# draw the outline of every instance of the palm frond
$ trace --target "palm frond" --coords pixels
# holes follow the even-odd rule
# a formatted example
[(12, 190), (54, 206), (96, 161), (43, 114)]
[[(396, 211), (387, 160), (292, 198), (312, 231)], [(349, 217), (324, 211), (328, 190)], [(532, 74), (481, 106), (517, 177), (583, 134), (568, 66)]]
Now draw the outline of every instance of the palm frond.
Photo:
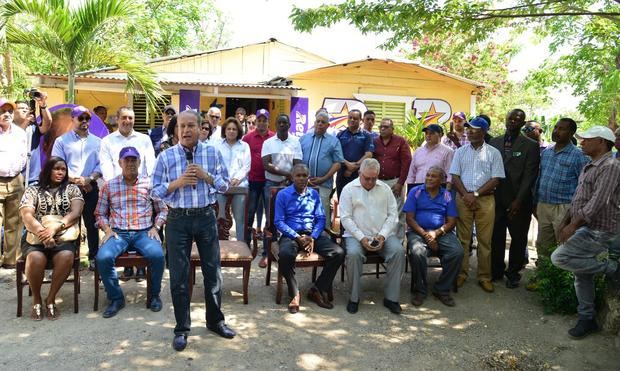
[(66, 42), (70, 40), (73, 30), (69, 15), (69, 8), (64, 1), (48, 1), (16, 0), (11, 0), (3, 5), (0, 9), (0, 16), (8, 18), (18, 15), (31, 16), (35, 21), (37, 26), (46, 28), (52, 33), (56, 34), (56, 36)]
[(6, 39), (9, 43), (30, 45), (45, 51), (57, 58), (59, 62), (66, 65), (67, 57), (65, 53), (64, 45), (60, 39), (54, 34), (45, 32), (40, 30), (36, 30), (29, 32), (10, 23), (6, 28)]

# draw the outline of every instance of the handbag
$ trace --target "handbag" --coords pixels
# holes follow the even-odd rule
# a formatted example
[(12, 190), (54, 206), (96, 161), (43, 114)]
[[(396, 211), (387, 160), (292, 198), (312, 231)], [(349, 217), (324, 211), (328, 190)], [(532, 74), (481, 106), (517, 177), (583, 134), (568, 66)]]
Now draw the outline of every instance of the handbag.
[[(61, 243), (68, 242), (72, 242), (78, 239), (80, 235), (80, 230), (77, 223), (59, 231), (54, 237), (55, 241)], [(41, 223), (45, 229), (56, 224), (61, 224), (63, 216), (59, 215), (46, 215), (41, 218)], [(28, 232), (26, 238), (27, 243), (31, 245), (40, 245), (44, 243), (40, 240), (37, 235), (29, 231)]]

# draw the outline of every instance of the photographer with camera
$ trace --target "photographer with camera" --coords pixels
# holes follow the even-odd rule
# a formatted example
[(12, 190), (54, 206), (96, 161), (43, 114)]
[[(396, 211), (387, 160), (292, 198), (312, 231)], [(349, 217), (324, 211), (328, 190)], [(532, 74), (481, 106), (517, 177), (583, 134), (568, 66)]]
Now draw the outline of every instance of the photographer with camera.
[[(21, 100), (15, 101), (16, 109), (14, 115), (14, 123), (26, 132), (27, 141), (28, 157), (29, 158), (23, 173), (25, 177), (25, 181), (26, 185), (34, 185), (38, 183), (39, 175), (41, 171), (41, 137), (51, 129), (52, 119), (51, 114), (47, 107), (47, 93), (41, 92), (34, 88), (24, 90), (24, 94), (30, 101)], [(41, 118), (41, 126), (36, 123), (37, 107)]]
[(375, 252), (384, 258), (387, 269), (383, 305), (395, 314), (400, 314), (402, 310), (399, 303), (401, 277), (404, 269), (405, 255), (401, 240), (396, 235), (398, 224), (398, 210), (396, 200), (390, 186), (381, 181), (377, 181), (380, 173), (380, 164), (376, 159), (368, 158), (361, 162), (359, 177), (347, 184), (342, 191), (340, 198), (341, 223), (345, 230), (346, 264), (348, 276), (348, 280), (351, 284), (351, 294), (347, 307), (347, 311), (352, 314), (357, 312), (360, 300), (361, 282), (364, 261), (368, 252)]

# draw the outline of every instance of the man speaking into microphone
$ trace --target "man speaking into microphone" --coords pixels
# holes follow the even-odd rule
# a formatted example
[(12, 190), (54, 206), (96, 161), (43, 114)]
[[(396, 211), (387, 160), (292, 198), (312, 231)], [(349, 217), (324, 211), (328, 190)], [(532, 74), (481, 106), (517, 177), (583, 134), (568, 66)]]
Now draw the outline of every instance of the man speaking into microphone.
[(220, 250), (216, 229), (216, 218), (214, 208), (216, 201), (216, 192), (224, 193), (227, 189), (229, 181), (227, 172), (220, 153), (216, 148), (199, 142), (199, 135), (202, 119), (196, 111), (187, 110), (178, 115), (176, 128), (180, 143), (159, 154), (152, 179), (152, 198), (163, 200), (169, 208), (166, 230), (167, 247), (169, 256), (170, 286), (176, 322), (174, 333), (173, 348), (180, 352), (187, 346), (187, 336), (191, 329), (189, 287), (189, 259), (193, 240), (195, 241), (200, 255), (204, 286), (207, 328), (225, 338), (235, 337), (235, 332), (226, 326), (223, 314), (220, 309), (221, 303), (221, 282)]

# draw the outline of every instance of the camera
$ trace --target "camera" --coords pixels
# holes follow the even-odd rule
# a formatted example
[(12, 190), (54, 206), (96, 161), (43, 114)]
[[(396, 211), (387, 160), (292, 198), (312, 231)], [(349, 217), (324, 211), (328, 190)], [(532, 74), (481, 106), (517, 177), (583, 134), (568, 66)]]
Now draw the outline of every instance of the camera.
[(40, 93), (37, 88), (31, 88), (29, 89), (25, 89), (24, 91), (24, 95), (28, 97), (30, 99), (38, 99), (42, 97), (41, 91)]

